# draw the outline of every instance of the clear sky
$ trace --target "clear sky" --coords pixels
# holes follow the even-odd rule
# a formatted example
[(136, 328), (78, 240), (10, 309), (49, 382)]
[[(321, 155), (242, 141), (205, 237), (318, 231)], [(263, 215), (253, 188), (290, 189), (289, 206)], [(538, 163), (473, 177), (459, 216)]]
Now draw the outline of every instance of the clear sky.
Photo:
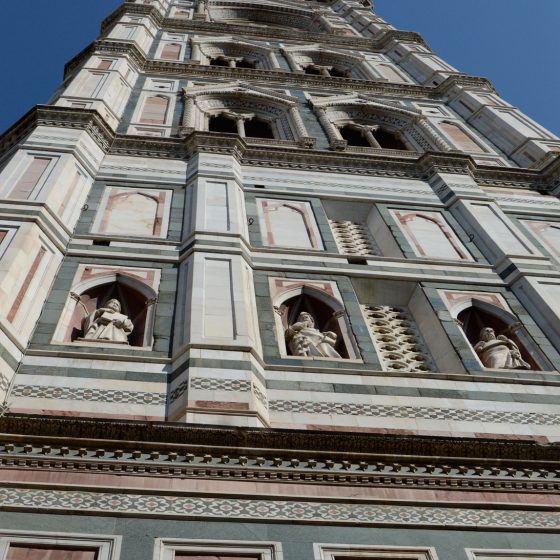
[[(557, 107), (560, 90), (559, 54), (560, 0), (374, 0), (376, 11), (396, 27), (420, 32), (433, 50), (460, 71), (489, 78), (503, 97), (555, 133), (560, 134), (560, 112)], [(3, 78), (0, 90), (0, 131), (6, 129), (37, 103), (45, 103), (61, 81), (64, 64), (98, 36), (100, 21), (121, 4), (121, 0), (18, 0), (14, 2), (3, 0), (0, 28), (0, 43), (3, 55), (0, 59), (0, 74)]]

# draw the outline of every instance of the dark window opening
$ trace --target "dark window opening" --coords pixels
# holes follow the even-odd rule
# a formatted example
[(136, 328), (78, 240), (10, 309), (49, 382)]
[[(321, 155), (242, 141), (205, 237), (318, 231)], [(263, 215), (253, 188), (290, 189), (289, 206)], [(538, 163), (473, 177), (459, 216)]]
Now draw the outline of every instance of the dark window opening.
[(102, 239), (95, 239), (92, 244), (98, 246), (110, 246), (111, 241), (110, 240)]
[(330, 72), (331, 77), (347, 77), (347, 73), (344, 71), (336, 67), (333, 67), (329, 69), (329, 74)]
[(267, 139), (274, 139), (274, 136), (271, 124), (261, 119), (255, 117), (245, 122), (245, 133), (246, 137), (262, 138)]
[(244, 58), (242, 60), (236, 63), (236, 67), (239, 68), (243, 68), (256, 69), (257, 65), (256, 61), (251, 61)]
[(393, 133), (382, 129), (378, 129), (371, 131), (374, 137), (383, 149), (387, 149), (406, 150), (408, 149), (404, 142)]
[(362, 257), (348, 257), (346, 261), (350, 264), (367, 265), (368, 263), (366, 258)]
[(216, 58), (212, 58), (210, 61), (210, 65), (214, 66), (229, 67), (229, 64), (227, 60), (223, 57), (218, 57)]
[(367, 140), (357, 128), (346, 125), (339, 130), (343, 138), (347, 141), (349, 146), (364, 147), (371, 147)]
[(321, 70), (311, 65), (310, 65), (306, 67), (305, 66), (304, 72), (305, 70), (305, 74), (314, 75), (321, 75)]
[(208, 129), (212, 132), (229, 133), (238, 134), (237, 123), (232, 119), (222, 114), (214, 116), (210, 116), (209, 123)]

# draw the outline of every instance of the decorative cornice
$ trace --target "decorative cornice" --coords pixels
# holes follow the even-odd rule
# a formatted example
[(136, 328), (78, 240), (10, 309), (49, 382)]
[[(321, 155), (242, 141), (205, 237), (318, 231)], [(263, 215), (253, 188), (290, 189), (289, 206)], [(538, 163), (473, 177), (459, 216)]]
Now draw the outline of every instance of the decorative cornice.
[(95, 53), (99, 54), (127, 56), (136, 65), (138, 70), (143, 73), (206, 79), (211, 80), (243, 81), (260, 85), (264, 83), (273, 84), (282, 89), (324, 89), (327, 85), (329, 90), (342, 90), (347, 93), (362, 91), (369, 94), (430, 99), (441, 99), (452, 87), (460, 87), (464, 89), (474, 89), (497, 93), (491, 84), (487, 79), (458, 73), (451, 75), (437, 87), (412, 84), (391, 83), (385, 80), (368, 80), (349, 78), (329, 78), (280, 70), (264, 70), (200, 65), (198, 61), (178, 62), (171, 62), (149, 59), (132, 43), (125, 43), (113, 40), (99, 40), (92, 43), (65, 65), (65, 79), (81, 66), (85, 60)]
[(360, 461), (381, 461), (389, 464), (402, 462), (427, 462), (444, 465), (451, 461), (472, 465), (472, 462), (499, 468), (519, 466), (520, 468), (558, 470), (560, 458), (560, 445), (538, 443), (529, 439), (500, 440), (496, 439), (440, 437), (377, 434), (350, 432), (334, 432), (255, 428), (205, 427), (175, 423), (53, 417), (17, 414), (9, 414), (0, 419), (0, 427), (4, 441), (37, 442), (47, 443), (57, 441), (57, 445), (85, 447), (93, 445), (99, 447), (102, 439), (105, 449), (127, 448), (157, 450), (160, 454), (181, 447), (185, 453), (187, 445), (192, 453), (199, 452), (206, 455), (209, 448), (218, 448), (213, 453), (239, 455), (250, 450), (255, 454), (275, 458), (283, 453), (286, 459), (299, 454), (305, 460), (334, 454), (341, 459)]
[(355, 152), (345, 151), (314, 150), (311, 144), (300, 145), (295, 142), (279, 142), (256, 139), (247, 139), (231, 134), (222, 134), (199, 131), (192, 132), (185, 138), (157, 138), (118, 134), (114, 132), (96, 110), (40, 105), (33, 109), (0, 136), (0, 154), (6, 154), (34, 130), (38, 126), (80, 129), (88, 132), (105, 153), (143, 157), (157, 157), (169, 159), (186, 159), (199, 152), (227, 154), (236, 157), (241, 164), (263, 167), (308, 170), (338, 173), (362, 174), (367, 173), (388, 177), (427, 179), (436, 172), (459, 174), (470, 174), (480, 185), (530, 189), (541, 191), (553, 188), (557, 184), (560, 171), (560, 164), (556, 160), (542, 170), (496, 167), (478, 165), (469, 155), (449, 152), (430, 152), (411, 157), (410, 151), (397, 155), (395, 150), (376, 150)]
[(37, 105), (0, 136), (0, 154), (5, 154), (33, 131), (36, 127), (42, 126), (80, 129), (88, 132), (101, 148), (107, 153), (110, 149), (115, 137), (114, 133), (100, 114), (95, 110), (59, 107), (50, 105)]
[(66, 445), (67, 441), (60, 438), (15, 438), (6, 433), (0, 440), (0, 466), (8, 468), (42, 470), (123, 473), (134, 476), (162, 476), (186, 478), (252, 479), (275, 481), (382, 487), (426, 487), (443, 489), (480, 490), (500, 490), (522, 492), (555, 492), (560, 490), (560, 462), (526, 462), (518, 463), (514, 461), (441, 458), (417, 458), (369, 454), (288, 450), (254, 449), (248, 447), (233, 450), (209, 445), (203, 448), (186, 444), (175, 446), (154, 442), (149, 445), (127, 441), (119, 442), (103, 440)]

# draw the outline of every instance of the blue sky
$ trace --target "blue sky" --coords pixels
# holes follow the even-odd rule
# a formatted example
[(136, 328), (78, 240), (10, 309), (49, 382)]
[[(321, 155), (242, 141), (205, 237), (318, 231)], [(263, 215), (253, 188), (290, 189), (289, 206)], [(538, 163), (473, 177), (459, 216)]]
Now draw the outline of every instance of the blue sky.
[[(558, 70), (560, 11), (560, 0), (374, 0), (377, 12), (396, 27), (420, 32), (434, 51), (461, 71), (490, 78), (503, 97), (555, 133), (560, 134), (560, 112), (556, 107), (560, 90), (560, 74)], [(0, 92), (0, 131), (6, 129), (37, 103), (45, 103), (61, 81), (64, 64), (97, 36), (101, 20), (121, 4), (121, 0), (19, 0), (15, 2), (3, 1), (0, 29), (0, 43), (3, 55), (0, 59), (0, 72), (3, 77)]]

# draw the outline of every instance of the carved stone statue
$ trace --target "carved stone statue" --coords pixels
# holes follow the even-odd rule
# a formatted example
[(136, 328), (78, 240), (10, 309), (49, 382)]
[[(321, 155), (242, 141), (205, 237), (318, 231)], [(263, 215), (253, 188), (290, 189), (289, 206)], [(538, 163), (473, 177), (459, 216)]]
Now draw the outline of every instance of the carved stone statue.
[(111, 299), (106, 303), (104, 307), (97, 309), (85, 317), (82, 321), (83, 338), (87, 340), (93, 340), (106, 341), (116, 343), (123, 343), (128, 344), (128, 337), (133, 329), (133, 325), (127, 316), (121, 313), (121, 303), (116, 299)]
[(479, 336), (480, 340), (474, 347), (484, 366), (488, 368), (505, 369), (531, 369), (531, 365), (523, 360), (518, 346), (510, 339), (503, 335), (496, 336), (494, 329), (490, 327), (484, 327), (481, 331)]
[(337, 338), (336, 333), (329, 331), (323, 333), (315, 327), (315, 322), (312, 316), (308, 312), (303, 312), (298, 315), (297, 322), (286, 328), (285, 335), (288, 346), (294, 356), (342, 358), (334, 348)]

